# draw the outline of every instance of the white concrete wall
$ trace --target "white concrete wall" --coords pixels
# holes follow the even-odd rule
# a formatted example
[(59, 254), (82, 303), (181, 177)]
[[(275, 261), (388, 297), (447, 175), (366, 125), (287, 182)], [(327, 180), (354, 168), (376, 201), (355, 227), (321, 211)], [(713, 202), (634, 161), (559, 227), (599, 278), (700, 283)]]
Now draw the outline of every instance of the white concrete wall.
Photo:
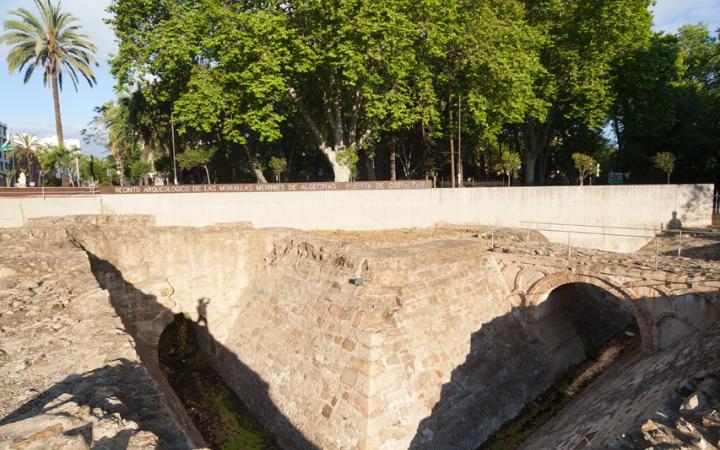
[[(362, 230), (425, 227), (441, 224), (468, 225), (492, 225), (504, 227), (529, 227), (564, 231), (546, 235), (557, 242), (567, 242), (567, 230), (579, 232), (596, 231), (599, 235), (571, 234), (572, 245), (631, 252), (649, 240), (645, 238), (612, 237), (607, 234), (627, 234), (650, 235), (648, 231), (632, 230), (628, 228), (657, 228), (671, 219), (674, 210), (685, 226), (705, 226), (711, 223), (713, 185), (649, 185), (645, 186), (584, 186), (446, 189), (374, 191), (335, 191), (240, 193), (147, 194), (139, 195), (109, 195), (93, 197), (64, 197), (0, 199), (0, 227), (21, 226), (29, 218), (93, 214), (139, 214), (155, 216), (158, 226), (203, 226), (212, 224), (248, 221), (256, 227), (277, 227), (332, 230)], [(573, 227), (568, 225), (591, 225), (599, 228)], [(559, 224), (526, 224), (527, 221)], [(609, 227), (629, 227), (621, 230)]]

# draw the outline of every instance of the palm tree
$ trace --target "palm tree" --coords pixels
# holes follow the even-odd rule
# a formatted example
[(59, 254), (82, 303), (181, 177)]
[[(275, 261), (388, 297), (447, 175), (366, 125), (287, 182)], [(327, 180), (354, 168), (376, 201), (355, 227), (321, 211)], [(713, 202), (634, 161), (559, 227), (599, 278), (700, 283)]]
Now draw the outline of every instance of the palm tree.
[(37, 159), (35, 152), (40, 146), (39, 140), (35, 137), (26, 133), (24, 133), (14, 137), (13, 141), (12, 150), (14, 158), (17, 159), (20, 164), (25, 166), (28, 172), (29, 181), (32, 182), (37, 181), (35, 175), (36, 170), (35, 169)]
[(0, 36), (0, 43), (6, 44), (12, 47), (7, 57), (9, 73), (24, 72), (24, 82), (27, 83), (36, 69), (41, 67), (44, 72), (43, 84), (51, 86), (53, 97), (58, 145), (64, 148), (64, 140), (60, 110), (59, 95), (65, 77), (70, 78), (76, 91), (80, 74), (91, 87), (97, 83), (91, 66), (97, 64), (94, 54), (98, 49), (88, 40), (88, 35), (79, 33), (80, 27), (78, 19), (71, 14), (60, 12), (60, 2), (54, 4), (49, 0), (34, 0), (39, 13), (39, 18), (25, 8), (19, 8), (9, 13), (18, 19), (4, 21), (3, 29), (7, 32)]
[(120, 176), (120, 183), (123, 187), (125, 182), (124, 176), (126, 159), (130, 156), (137, 147), (139, 138), (130, 121), (130, 97), (122, 96), (116, 100), (109, 101), (96, 109), (97, 115), (90, 124), (90, 128), (82, 131), (86, 140), (106, 146), (115, 160)]

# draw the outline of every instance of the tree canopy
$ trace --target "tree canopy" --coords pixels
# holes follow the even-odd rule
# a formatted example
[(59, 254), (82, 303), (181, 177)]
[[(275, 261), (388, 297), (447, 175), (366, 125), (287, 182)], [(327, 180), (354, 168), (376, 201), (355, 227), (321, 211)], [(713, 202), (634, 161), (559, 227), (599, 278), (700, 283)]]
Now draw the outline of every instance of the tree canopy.
[[(154, 160), (159, 172), (167, 172), (172, 140), (176, 139), (179, 156), (196, 148), (215, 150), (206, 167), (217, 181), (267, 181), (266, 175), (278, 175), (277, 161), (285, 160), (284, 177), (298, 181), (396, 178), (398, 164), (404, 177), (493, 178), (507, 155), (519, 155), (524, 184), (568, 182), (574, 171), (573, 153), (580, 147), (606, 170), (624, 171), (635, 182), (655, 182), (652, 156), (667, 149), (677, 156), (677, 179), (718, 177), (720, 45), (705, 25), (688, 25), (674, 35), (652, 33), (651, 0), (604, 0), (596, 3), (578, 0), (336, 0), (256, 0), (229, 2), (222, 0), (113, 0), (108, 11), (120, 45), (111, 63), (119, 92), (130, 92), (126, 117), (141, 161)], [(192, 176), (192, 166), (182, 165), (183, 174)]]

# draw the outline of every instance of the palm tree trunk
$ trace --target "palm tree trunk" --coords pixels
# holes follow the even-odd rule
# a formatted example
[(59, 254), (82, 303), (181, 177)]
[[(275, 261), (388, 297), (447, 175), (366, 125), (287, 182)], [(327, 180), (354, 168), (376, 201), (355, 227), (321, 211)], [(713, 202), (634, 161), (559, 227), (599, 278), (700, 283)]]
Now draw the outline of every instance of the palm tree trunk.
[(58, 140), (58, 145), (62, 148), (64, 148), (64, 140), (60, 108), (59, 95), (59, 91), (57, 74), (55, 71), (52, 75), (52, 88), (54, 107), (56, 127), (56, 131)]

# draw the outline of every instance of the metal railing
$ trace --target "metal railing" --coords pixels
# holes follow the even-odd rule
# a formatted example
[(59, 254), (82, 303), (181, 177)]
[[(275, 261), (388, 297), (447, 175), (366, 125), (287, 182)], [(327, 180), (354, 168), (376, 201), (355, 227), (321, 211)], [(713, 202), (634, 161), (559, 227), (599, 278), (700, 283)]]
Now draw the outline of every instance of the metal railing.
[[(659, 269), (660, 253), (660, 243), (662, 239), (675, 239), (677, 243), (677, 256), (681, 258), (683, 251), (683, 236), (692, 235), (711, 236), (717, 238), (720, 245), (720, 232), (684, 229), (672, 230), (653, 228), (608, 226), (552, 223), (548, 222), (533, 222), (521, 221), (522, 225), (541, 225), (560, 226), (591, 229), (602, 229), (602, 231), (557, 229), (558, 228), (545, 228), (533, 226), (526, 226), (518, 228), (514, 228), (491, 226), (491, 249), (495, 250), (495, 240), (496, 232), (503, 230), (511, 232), (524, 232), (526, 236), (526, 244), (531, 246), (531, 232), (562, 233), (567, 233), (567, 259), (572, 260), (572, 235), (579, 235), (605, 237), (620, 237), (642, 239), (648, 239), (648, 243), (655, 240), (655, 270)], [(648, 233), (635, 233), (631, 234), (612, 231), (614, 230), (629, 230)]]
[(10, 188), (0, 188), (0, 198), (31, 197), (40, 197), (44, 198), (48, 197), (71, 196), (92, 196), (99, 195), (101, 192), (98, 187), (32, 187), (25, 188), (14, 187)]

